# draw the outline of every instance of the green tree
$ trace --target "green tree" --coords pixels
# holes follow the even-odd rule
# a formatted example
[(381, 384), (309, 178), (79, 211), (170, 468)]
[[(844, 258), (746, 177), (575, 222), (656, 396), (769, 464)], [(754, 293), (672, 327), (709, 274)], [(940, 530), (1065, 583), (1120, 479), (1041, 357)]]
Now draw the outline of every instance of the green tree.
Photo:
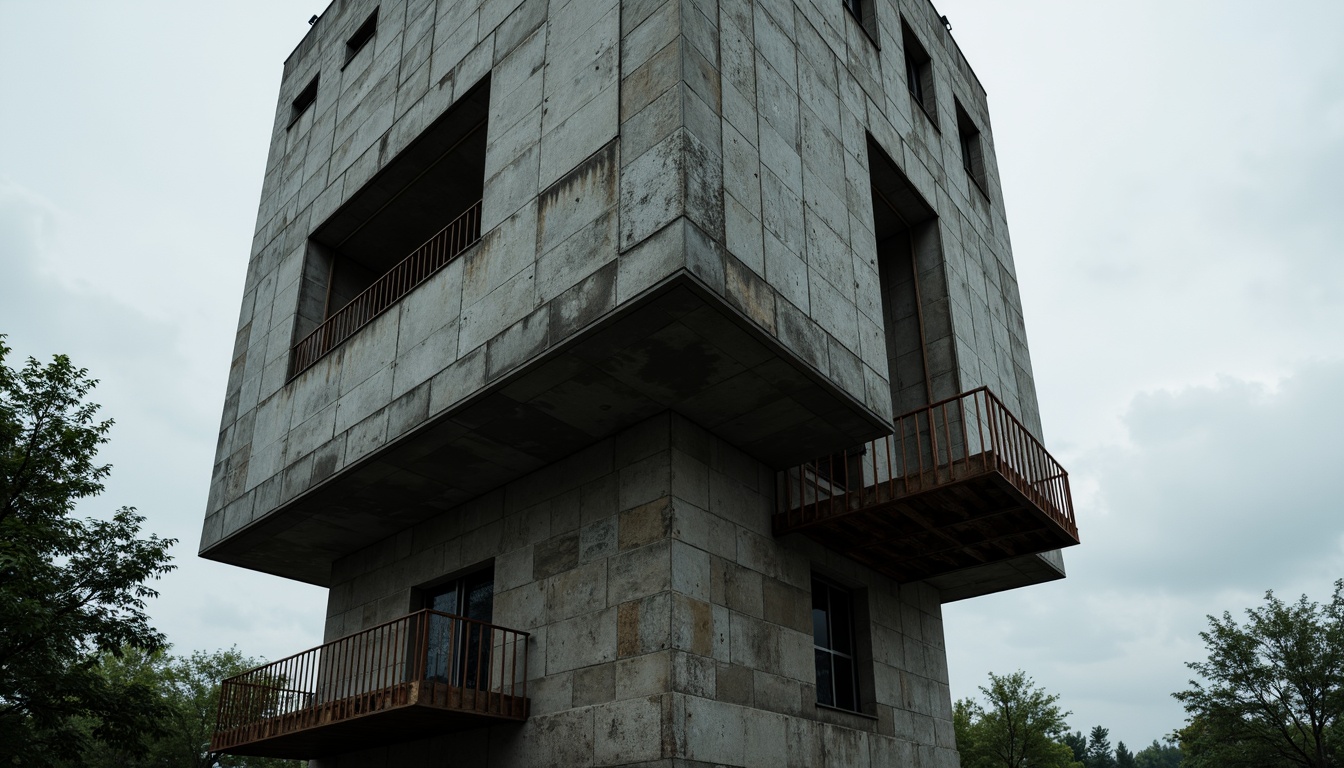
[[(137, 751), (111, 748), (92, 739), (86, 740), (83, 753), (65, 763), (64, 768), (299, 768), (300, 762), (266, 758), (233, 756), (211, 752), (209, 746), (216, 722), (221, 680), (256, 666), (258, 662), (244, 656), (236, 649), (222, 650), (211, 653), (197, 651), (188, 656), (171, 656), (163, 649), (152, 652), (128, 648), (119, 656), (106, 654), (100, 667), (101, 674), (114, 680), (136, 680), (154, 690), (161, 706), (160, 731)], [(81, 722), (86, 732), (97, 724), (86, 718)]]
[(1086, 756), (1083, 762), (1086, 768), (1116, 768), (1116, 762), (1109, 739), (1109, 730), (1099, 725), (1093, 728), (1089, 736), (1086, 751)]
[(113, 422), (96, 420), (98, 406), (84, 400), (97, 382), (60, 355), (45, 366), (30, 358), (21, 369), (12, 369), (4, 362), (9, 350), (0, 335), (0, 764), (43, 766), (81, 754), (91, 740), (115, 750), (138, 753), (158, 729), (162, 709), (154, 690), (137, 676), (108, 676), (100, 669), (106, 654), (116, 657), (126, 648), (152, 650), (163, 645), (164, 637), (150, 626), (144, 607), (157, 593), (146, 584), (170, 571), (168, 550), (175, 540), (139, 536), (143, 517), (130, 508), (120, 508), (107, 519), (73, 517), (76, 501), (99, 494), (111, 468), (94, 460)]
[(1115, 763), (1118, 768), (1135, 768), (1135, 755), (1127, 747), (1123, 741), (1117, 743), (1115, 754)]
[(1084, 763), (1087, 757), (1087, 737), (1080, 731), (1066, 732), (1061, 738), (1061, 742), (1070, 747), (1073, 754), (1073, 760), (1079, 763)]
[(209, 744), (217, 719), (221, 681), (259, 665), (261, 661), (246, 657), (235, 648), (208, 653), (197, 651), (188, 656), (170, 658), (163, 667), (160, 689), (170, 712), (170, 724), (166, 734), (155, 743), (152, 754), (160, 759), (151, 765), (235, 768), (276, 768), (301, 766), (302, 762), (267, 758), (230, 756), (209, 751)]
[(1066, 730), (1065, 718), (1069, 715), (1058, 706), (1058, 695), (1048, 694), (1022, 671), (1003, 676), (990, 674), (989, 687), (979, 687), (986, 703), (965, 699), (957, 702), (954, 708), (954, 729), (963, 767), (972, 768), (1082, 768), (1073, 759), (1071, 749), (1060, 741)]
[(1180, 748), (1173, 743), (1161, 744), (1155, 739), (1151, 744), (1138, 752), (1135, 756), (1135, 768), (1179, 768), (1182, 763), (1182, 754)]
[(1289, 605), (1267, 591), (1264, 606), (1248, 609), (1245, 624), (1238, 624), (1226, 611), (1220, 619), (1209, 615), (1210, 629), (1199, 634), (1208, 649), (1208, 660), (1188, 664), (1203, 680), (1190, 682), (1190, 689), (1172, 694), (1183, 703), (1190, 720), (1179, 736), (1187, 767), (1202, 768), (1206, 766), (1273, 768), (1278, 766), (1337, 767), (1342, 748), (1344, 705), (1344, 579), (1334, 583), (1333, 599), (1322, 606), (1303, 597)]

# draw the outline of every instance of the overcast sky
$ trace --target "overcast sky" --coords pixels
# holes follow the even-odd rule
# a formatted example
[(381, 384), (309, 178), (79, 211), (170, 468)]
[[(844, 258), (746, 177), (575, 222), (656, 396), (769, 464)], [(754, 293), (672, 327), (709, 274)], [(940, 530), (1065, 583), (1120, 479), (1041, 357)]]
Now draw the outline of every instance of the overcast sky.
[[(1344, 419), (1344, 2), (942, 0), (938, 6), (987, 90), (1048, 447), (1070, 471), (1084, 545), (1067, 551), (1068, 580), (947, 606), (946, 629), (954, 697), (971, 695), (989, 672), (1024, 670), (1061, 698), (1080, 731), (1099, 723), (1135, 748), (1180, 727), (1184, 715), (1169, 695), (1189, 678), (1183, 662), (1200, 658), (1204, 615), (1256, 605), (1266, 589), (1323, 600), (1344, 572), (1344, 530), (1335, 489)], [(180, 651), (237, 645), (248, 654), (276, 659), (320, 642), (325, 592), (195, 558), (237, 314), (282, 63), (323, 1), (259, 0), (201, 3), (0, 0), (0, 329), (20, 358), (64, 352), (103, 381), (94, 397), (118, 423), (102, 457), (116, 465), (106, 493), (83, 511), (138, 505), (153, 531), (182, 539), (152, 615)]]

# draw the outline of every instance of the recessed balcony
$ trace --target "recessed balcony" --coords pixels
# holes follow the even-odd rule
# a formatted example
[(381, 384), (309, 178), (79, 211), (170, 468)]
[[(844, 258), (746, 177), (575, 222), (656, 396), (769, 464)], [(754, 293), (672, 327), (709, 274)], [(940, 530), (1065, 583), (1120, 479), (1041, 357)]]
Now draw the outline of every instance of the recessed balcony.
[(1079, 544), (1067, 473), (989, 389), (981, 388), (897, 417), (892, 435), (779, 473), (779, 507), (772, 522), (776, 536), (797, 532), (901, 582), (918, 580)]
[(297, 376), (390, 308), (394, 307), (402, 298), (461, 255), (481, 238), (481, 201), (477, 200), (460, 215), (418, 247), (343, 306), (327, 315), (323, 322), (292, 346), (291, 353), (290, 378)]
[(307, 759), (382, 743), (412, 739), (500, 722), (525, 720), (529, 709), (526, 694), (528, 633), (431, 610), (422, 610), (224, 680), (221, 687), (218, 722), (211, 744), (212, 751), (241, 755)]

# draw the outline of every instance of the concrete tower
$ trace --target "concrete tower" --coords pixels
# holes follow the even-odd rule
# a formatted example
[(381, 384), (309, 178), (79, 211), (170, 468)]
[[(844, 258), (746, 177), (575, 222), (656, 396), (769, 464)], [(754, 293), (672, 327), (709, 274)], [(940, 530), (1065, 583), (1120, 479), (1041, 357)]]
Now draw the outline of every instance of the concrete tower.
[(225, 682), (215, 747), (236, 753), (313, 758), (317, 766), (957, 766), (940, 604), (1063, 577), (1061, 548), (1078, 542), (1065, 471), (1045, 452), (984, 92), (935, 9), (925, 0), (335, 0), (285, 63), (200, 550), (204, 557), (329, 588), (324, 645)]

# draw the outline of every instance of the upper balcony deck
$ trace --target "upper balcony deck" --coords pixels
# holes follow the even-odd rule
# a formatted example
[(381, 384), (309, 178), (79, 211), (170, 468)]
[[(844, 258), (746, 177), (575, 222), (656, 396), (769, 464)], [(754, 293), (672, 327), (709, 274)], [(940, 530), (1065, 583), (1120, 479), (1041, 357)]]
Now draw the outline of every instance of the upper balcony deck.
[(936, 577), (962, 570), (1079, 544), (1067, 473), (988, 388), (980, 388), (897, 417), (894, 433), (851, 450), (818, 459), (780, 473), (774, 528), (777, 535), (799, 532), (842, 554), (902, 582)]

